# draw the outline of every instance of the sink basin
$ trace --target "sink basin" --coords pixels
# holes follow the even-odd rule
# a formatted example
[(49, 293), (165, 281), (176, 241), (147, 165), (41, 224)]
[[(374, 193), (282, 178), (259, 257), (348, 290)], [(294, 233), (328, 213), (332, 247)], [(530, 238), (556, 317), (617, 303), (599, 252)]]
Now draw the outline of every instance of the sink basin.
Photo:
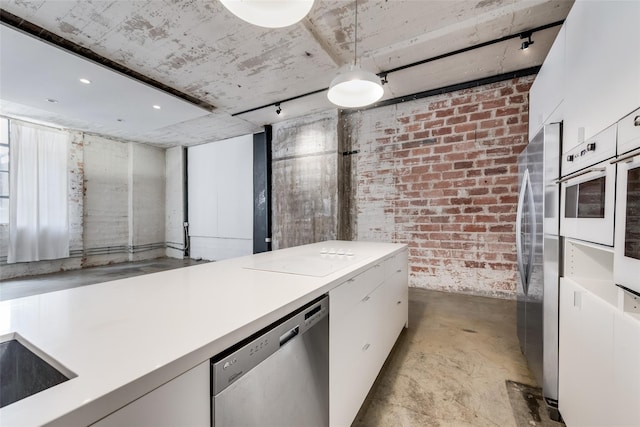
[[(76, 376), (19, 335), (14, 333), (4, 337), (0, 345), (0, 408), (8, 405), (66, 381)], [(44, 360), (48, 359), (51, 363)]]

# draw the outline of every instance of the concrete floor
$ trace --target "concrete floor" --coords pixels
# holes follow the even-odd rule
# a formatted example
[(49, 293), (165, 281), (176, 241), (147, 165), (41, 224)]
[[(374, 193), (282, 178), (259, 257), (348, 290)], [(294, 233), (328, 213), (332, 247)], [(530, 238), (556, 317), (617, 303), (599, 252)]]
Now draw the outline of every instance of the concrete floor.
[[(520, 415), (517, 422), (509, 401), (505, 379), (535, 386), (535, 382), (520, 351), (516, 334), (516, 302), (512, 301), (410, 288), (409, 293), (409, 328), (403, 332), (356, 419), (353, 427), (420, 426), (516, 426), (523, 424)], [(143, 262), (127, 263), (6, 281), (0, 283), (0, 300), (4, 300), (186, 266), (197, 262), (164, 258)]]
[[(353, 427), (412, 426), (515, 426), (524, 424), (520, 413), (517, 422), (509, 400), (505, 380), (537, 385), (519, 348), (516, 330), (516, 302), (514, 301), (447, 293), (409, 288), (409, 328), (403, 332), (356, 419)], [(543, 425), (528, 422), (527, 425)]]

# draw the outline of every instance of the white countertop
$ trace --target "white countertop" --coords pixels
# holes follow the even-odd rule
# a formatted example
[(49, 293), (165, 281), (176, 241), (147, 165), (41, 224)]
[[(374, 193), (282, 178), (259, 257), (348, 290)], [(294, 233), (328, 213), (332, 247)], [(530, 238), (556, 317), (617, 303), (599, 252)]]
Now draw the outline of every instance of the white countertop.
[[(405, 248), (402, 244), (331, 241), (188, 267), (104, 283), (0, 302), (0, 336), (17, 333), (78, 376), (70, 380), (0, 409), (0, 425), (4, 427), (44, 425), (89, 425), (206, 360), (357, 274), (379, 259), (387, 257)], [(345, 255), (321, 254), (332, 249), (345, 251)]]

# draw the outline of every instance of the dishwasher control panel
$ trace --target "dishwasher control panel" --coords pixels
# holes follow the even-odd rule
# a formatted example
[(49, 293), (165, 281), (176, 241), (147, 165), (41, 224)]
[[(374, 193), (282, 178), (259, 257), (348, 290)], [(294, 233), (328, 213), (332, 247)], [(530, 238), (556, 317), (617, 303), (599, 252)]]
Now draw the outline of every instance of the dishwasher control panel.
[(327, 296), (323, 296), (286, 316), (268, 327), (239, 343), (228, 350), (211, 359), (212, 369), (212, 391), (214, 395), (220, 392), (237, 380), (290, 341), (303, 334), (328, 315), (329, 307), (329, 300)]

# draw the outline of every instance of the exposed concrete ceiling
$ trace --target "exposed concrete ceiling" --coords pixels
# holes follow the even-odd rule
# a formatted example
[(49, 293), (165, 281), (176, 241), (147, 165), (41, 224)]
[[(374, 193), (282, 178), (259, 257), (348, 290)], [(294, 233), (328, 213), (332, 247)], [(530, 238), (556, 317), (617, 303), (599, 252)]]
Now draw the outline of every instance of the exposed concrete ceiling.
[[(162, 84), (215, 107), (214, 111), (206, 111), (180, 100), (186, 110), (150, 127), (125, 126), (114, 120), (112, 124), (86, 117), (87, 103), (60, 111), (59, 105), (12, 98), (9, 93), (25, 93), (35, 81), (24, 77), (7, 90), (3, 70), (0, 91), (2, 114), (29, 118), (62, 126), (160, 146), (191, 145), (261, 131), (265, 124), (334, 108), (323, 92), (282, 103), (282, 114), (277, 115), (273, 106), (237, 115), (241, 112), (326, 88), (341, 66), (354, 61), (354, 2), (343, 0), (317, 0), (309, 15), (299, 23), (283, 29), (266, 29), (250, 25), (232, 15), (216, 0), (147, 0), (141, 1), (65, 0), (2, 0), (3, 10), (66, 40)], [(565, 19), (574, 0), (359, 0), (358, 5), (358, 59), (363, 67), (378, 73), (519, 33)], [(534, 44), (525, 51), (519, 49), (522, 40), (516, 37), (389, 74), (383, 99), (390, 99), (541, 65), (559, 29), (555, 26), (533, 33)], [(142, 96), (124, 88), (118, 92), (123, 102), (129, 104)], [(2, 70), (10, 69), (13, 63), (8, 54), (2, 53)], [(8, 48), (9, 37), (2, 37), (2, 52), (17, 52)], [(54, 61), (64, 62), (62, 50), (55, 48), (62, 56)], [(47, 64), (42, 63), (42, 72), (46, 73)], [(42, 99), (54, 97), (43, 93)]]

